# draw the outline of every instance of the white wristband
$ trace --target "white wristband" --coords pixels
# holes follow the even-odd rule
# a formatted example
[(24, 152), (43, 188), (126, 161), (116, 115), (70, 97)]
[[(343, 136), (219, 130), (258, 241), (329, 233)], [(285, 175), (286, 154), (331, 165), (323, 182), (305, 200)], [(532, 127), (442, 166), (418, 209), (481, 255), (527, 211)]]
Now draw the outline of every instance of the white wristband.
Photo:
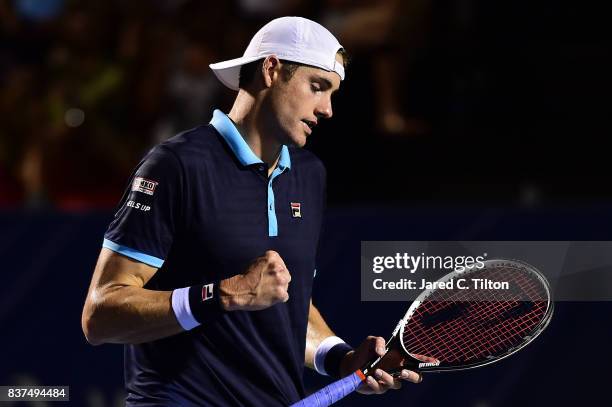
[(190, 287), (186, 287), (182, 288), (176, 289), (172, 292), (172, 307), (175, 315), (179, 323), (184, 330), (190, 330), (200, 325), (200, 323), (193, 317), (189, 302), (189, 293)]
[(325, 359), (329, 350), (334, 346), (340, 343), (345, 343), (345, 341), (340, 338), (336, 336), (330, 336), (323, 340), (319, 345), (315, 353), (314, 362), (314, 366), (316, 371), (320, 374), (325, 375), (330, 375), (324, 370), (324, 365)]

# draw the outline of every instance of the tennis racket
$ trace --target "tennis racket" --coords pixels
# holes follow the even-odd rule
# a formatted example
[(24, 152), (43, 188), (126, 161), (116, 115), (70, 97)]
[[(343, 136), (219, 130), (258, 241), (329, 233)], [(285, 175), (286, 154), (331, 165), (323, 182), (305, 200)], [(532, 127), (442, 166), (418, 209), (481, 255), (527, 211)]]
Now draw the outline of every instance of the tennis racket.
[[(329, 385), (295, 404), (291, 407), (324, 407), (332, 404), (356, 390), (371, 372), (379, 367), (397, 377), (402, 369), (424, 372), (456, 371), (480, 367), (499, 361), (515, 353), (532, 341), (546, 328), (553, 314), (553, 304), (548, 283), (543, 275), (532, 266), (521, 261), (497, 259), (484, 261), (483, 268), (471, 267), (462, 272), (454, 271), (439, 279), (432, 288), (421, 293), (411, 305), (396, 327), (386, 345), (386, 352), (352, 374)], [(427, 355), (435, 358), (433, 362), (423, 362), (421, 355)]]

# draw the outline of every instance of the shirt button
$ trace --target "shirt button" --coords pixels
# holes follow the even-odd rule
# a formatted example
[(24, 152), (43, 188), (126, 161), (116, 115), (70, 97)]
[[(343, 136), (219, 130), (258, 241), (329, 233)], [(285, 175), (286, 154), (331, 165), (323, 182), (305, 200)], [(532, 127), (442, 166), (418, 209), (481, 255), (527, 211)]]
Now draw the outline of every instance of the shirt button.
[(265, 169), (266, 168), (262, 165), (259, 166), (259, 171), (263, 172)]

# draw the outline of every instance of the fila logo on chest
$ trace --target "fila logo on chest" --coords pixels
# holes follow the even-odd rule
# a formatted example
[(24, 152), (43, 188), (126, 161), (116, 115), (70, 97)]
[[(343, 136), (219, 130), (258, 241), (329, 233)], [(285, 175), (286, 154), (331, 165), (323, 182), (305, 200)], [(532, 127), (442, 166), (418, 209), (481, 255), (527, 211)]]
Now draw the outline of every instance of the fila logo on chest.
[(292, 202), (290, 203), (292, 216), (294, 218), (300, 218), (302, 217), (301, 212), (301, 203)]

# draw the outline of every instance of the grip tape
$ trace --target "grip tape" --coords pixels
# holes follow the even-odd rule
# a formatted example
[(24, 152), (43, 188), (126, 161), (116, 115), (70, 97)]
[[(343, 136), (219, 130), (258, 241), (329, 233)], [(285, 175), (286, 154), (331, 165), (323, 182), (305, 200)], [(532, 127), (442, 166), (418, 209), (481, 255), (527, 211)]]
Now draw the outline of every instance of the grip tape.
[(357, 389), (366, 377), (359, 369), (357, 371), (344, 378), (332, 383), (304, 399), (293, 404), (289, 407), (327, 407), (345, 397)]

